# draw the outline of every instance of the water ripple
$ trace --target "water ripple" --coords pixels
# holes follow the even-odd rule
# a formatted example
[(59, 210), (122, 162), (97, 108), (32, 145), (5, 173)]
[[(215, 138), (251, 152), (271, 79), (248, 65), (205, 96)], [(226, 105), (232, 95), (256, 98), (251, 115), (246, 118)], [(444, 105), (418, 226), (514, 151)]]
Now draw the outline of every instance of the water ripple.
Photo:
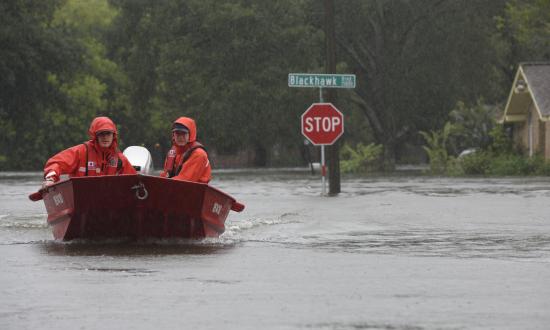
[(455, 231), (428, 231), (386, 230), (382, 231), (373, 231), (341, 233), (332, 239), (318, 238), (309, 242), (308, 247), (332, 251), (356, 253), (374, 253), (391, 254), (400, 253), (427, 256), (445, 256), (465, 258), (474, 257), (499, 258), (550, 258), (550, 236), (541, 234), (491, 233), (478, 233)]

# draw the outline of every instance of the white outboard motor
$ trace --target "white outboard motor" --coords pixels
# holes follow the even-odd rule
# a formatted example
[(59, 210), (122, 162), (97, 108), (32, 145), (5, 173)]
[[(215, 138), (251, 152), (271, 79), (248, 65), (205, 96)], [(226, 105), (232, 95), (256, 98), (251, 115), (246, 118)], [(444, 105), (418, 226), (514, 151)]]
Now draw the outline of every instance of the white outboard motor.
[(141, 174), (149, 174), (153, 169), (152, 158), (150, 153), (145, 147), (137, 146), (129, 146), (122, 152), (127, 158), (132, 166), (136, 169), (137, 172)]

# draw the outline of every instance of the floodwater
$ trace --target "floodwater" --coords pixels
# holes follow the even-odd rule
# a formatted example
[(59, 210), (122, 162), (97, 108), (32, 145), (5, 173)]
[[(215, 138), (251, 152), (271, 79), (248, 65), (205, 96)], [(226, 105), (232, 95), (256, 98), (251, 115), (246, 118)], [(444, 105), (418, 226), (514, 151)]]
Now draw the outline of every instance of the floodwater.
[(229, 214), (226, 232), (220, 238), (200, 241), (94, 242), (55, 242), (47, 225), (44, 203), (28, 201), (27, 195), (35, 191), (40, 182), (40, 173), (0, 173), (0, 329), (393, 329), (550, 329), (550, 178), (437, 178), (400, 176), (388, 177), (342, 178), (342, 194), (336, 197), (320, 197), (321, 180), (305, 171), (285, 171), (218, 172), (212, 184), (246, 204), (245, 212)]

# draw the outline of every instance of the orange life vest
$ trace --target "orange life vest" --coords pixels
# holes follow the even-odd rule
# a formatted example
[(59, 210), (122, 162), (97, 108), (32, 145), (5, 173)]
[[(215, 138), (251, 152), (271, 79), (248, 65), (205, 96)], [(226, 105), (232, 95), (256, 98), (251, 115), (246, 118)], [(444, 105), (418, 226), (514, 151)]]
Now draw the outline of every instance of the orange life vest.
[(102, 159), (101, 155), (96, 152), (93, 152), (93, 148), (89, 144), (89, 142), (84, 142), (86, 157), (79, 157), (79, 165), (76, 176), (89, 176), (112, 175), (117, 175), (122, 172), (123, 162), (120, 157), (121, 152), (117, 150), (115, 154), (109, 154), (107, 159)]
[(175, 161), (177, 154), (177, 147), (173, 145), (166, 156), (166, 160), (164, 166), (164, 172), (167, 178), (171, 178), (175, 176), (180, 172), (182, 168), (184, 163), (189, 159), (193, 151), (199, 148), (204, 150), (206, 153), (206, 149), (203, 145), (196, 141), (192, 141), (190, 146), (188, 150), (184, 154), (178, 165)]

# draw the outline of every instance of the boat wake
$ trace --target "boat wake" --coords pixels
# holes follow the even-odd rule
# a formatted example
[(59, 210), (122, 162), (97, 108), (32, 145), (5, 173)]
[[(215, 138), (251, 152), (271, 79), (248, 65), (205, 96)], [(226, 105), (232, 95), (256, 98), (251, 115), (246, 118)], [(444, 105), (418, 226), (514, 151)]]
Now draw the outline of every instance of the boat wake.
[(245, 241), (249, 235), (256, 236), (260, 234), (265, 228), (285, 225), (289, 225), (301, 223), (303, 219), (300, 218), (300, 214), (296, 212), (291, 212), (287, 213), (284, 213), (280, 215), (271, 217), (263, 217), (243, 219), (238, 221), (233, 221), (226, 223), (226, 232), (221, 236), (225, 239), (232, 239), (238, 241)]
[(333, 235), (320, 237), (310, 237), (303, 247), (334, 252), (405, 255), (432, 257), (477, 258), (505, 259), (543, 259), (547, 259), (550, 263), (550, 236), (533, 233), (486, 233), (462, 231), (454, 231), (442, 230), (438, 231), (424, 230), (374, 230), (376, 231), (334, 233)]
[(100, 256), (125, 257), (146, 256), (159, 257), (173, 255), (206, 255), (220, 253), (233, 248), (233, 244), (226, 242), (219, 238), (198, 240), (186, 239), (166, 239), (128, 240), (122, 239), (89, 240), (81, 239), (67, 242), (61, 241), (52, 241), (42, 242), (39, 246), (45, 253), (50, 255), (71, 256)]
[(28, 229), (37, 228), (47, 228), (48, 226), (44, 220), (47, 216), (41, 212), (37, 214), (23, 215), (16, 215), (8, 214), (0, 215), (0, 227), (5, 228), (24, 228)]

